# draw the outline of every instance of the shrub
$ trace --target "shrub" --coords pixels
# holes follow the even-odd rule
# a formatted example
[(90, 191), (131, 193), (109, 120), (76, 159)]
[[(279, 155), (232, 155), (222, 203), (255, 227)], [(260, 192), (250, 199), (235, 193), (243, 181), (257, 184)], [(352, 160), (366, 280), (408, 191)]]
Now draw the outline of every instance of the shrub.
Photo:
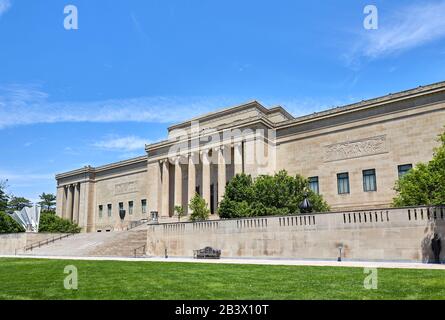
[(210, 209), (209, 211), (208, 206), (204, 199), (203, 199), (197, 192), (193, 198), (192, 198), (190, 202), (189, 207), (192, 212), (190, 216), (190, 221), (202, 221), (207, 220), (210, 214)]
[(263, 216), (284, 215), (300, 213), (299, 206), (304, 199), (306, 193), (312, 206), (312, 211), (321, 212), (329, 211), (329, 207), (320, 195), (316, 194), (308, 189), (308, 180), (298, 175), (294, 177), (290, 176), (283, 170), (272, 176), (268, 175), (259, 176), (254, 182), (250, 175), (242, 174), (236, 175), (227, 185), (224, 197), (220, 204), (219, 212), (220, 218), (234, 218), (254, 216)]
[(21, 226), (11, 217), (7, 214), (3, 212), (0, 212), (0, 233), (20, 233), (25, 231), (22, 226)]
[(58, 233), (78, 233), (82, 230), (78, 225), (68, 220), (58, 217), (54, 212), (50, 211), (46, 211), (41, 213), (39, 228), (39, 232)]
[(393, 205), (397, 207), (423, 205), (441, 205), (445, 204), (445, 132), (438, 137), (441, 144), (438, 148), (435, 149), (434, 155), (432, 160), (426, 164), (422, 163), (417, 164), (416, 166), (396, 182), (395, 188), (397, 195), (393, 200)]

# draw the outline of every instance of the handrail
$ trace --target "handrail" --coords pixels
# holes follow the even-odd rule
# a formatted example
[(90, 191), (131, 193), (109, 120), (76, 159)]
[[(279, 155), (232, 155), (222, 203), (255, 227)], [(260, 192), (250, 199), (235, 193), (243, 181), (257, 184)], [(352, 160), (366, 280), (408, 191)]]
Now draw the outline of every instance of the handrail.
[(127, 231), (135, 228), (139, 226), (145, 224), (143, 223), (147, 223), (147, 219), (140, 219), (142, 220), (134, 221), (130, 222), (130, 224), (127, 228)]
[(75, 235), (75, 233), (67, 233), (69, 234), (64, 234), (57, 237), (53, 236), (54, 237), (50, 238), (33, 243), (24, 247), (24, 252), (27, 252), (28, 250), (32, 251), (33, 249), (38, 247), (39, 248), (44, 245), (47, 245), (56, 241), (64, 239), (69, 237)]
[(142, 249), (142, 253), (145, 254), (146, 244), (145, 244), (142, 246), (138, 247), (134, 249), (134, 256), (136, 259), (137, 255), (137, 251), (140, 249)]

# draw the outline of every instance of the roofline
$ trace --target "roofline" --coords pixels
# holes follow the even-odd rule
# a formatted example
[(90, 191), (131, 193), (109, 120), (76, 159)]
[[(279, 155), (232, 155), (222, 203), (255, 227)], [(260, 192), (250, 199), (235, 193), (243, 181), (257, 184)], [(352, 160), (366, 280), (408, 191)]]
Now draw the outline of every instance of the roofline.
[[(275, 124), (271, 122), (268, 118), (264, 117), (252, 117), (237, 123), (237, 125), (248, 125), (257, 123), (261, 123), (274, 129), (275, 128)], [(174, 139), (167, 139), (150, 144), (145, 144), (145, 151), (148, 152), (151, 150), (155, 150), (161, 148), (174, 144), (178, 142), (176, 138)], [(223, 132), (228, 129), (232, 128), (233, 126), (232, 124), (221, 127), (216, 130), (218, 131), (212, 131), (209, 135)], [(206, 137), (201, 135), (203, 133), (199, 133), (199, 134), (187, 137), (187, 141), (189, 141), (197, 138)]]
[(209, 120), (220, 116), (227, 113), (228, 114), (237, 111), (250, 108), (252, 107), (256, 107), (265, 114), (267, 115), (278, 111), (282, 113), (291, 119), (295, 118), (281, 106), (277, 106), (269, 109), (264, 106), (256, 100), (252, 100), (242, 104), (229, 107), (221, 109), (211, 112), (205, 114), (185, 121), (171, 126), (167, 129), (170, 131), (176, 129), (190, 126), (192, 121), (205, 120)]
[(291, 126), (306, 121), (314, 121), (327, 116), (334, 116), (341, 113), (348, 112), (352, 112), (373, 107), (379, 105), (393, 102), (399, 100), (403, 100), (422, 95), (443, 91), (445, 90), (445, 81), (443, 81), (415, 88), (401, 91), (394, 94), (390, 93), (386, 95), (342, 106), (336, 107), (306, 115), (283, 121), (277, 124), (277, 129), (280, 129), (284, 127)]
[(147, 160), (147, 155), (143, 155), (145, 156), (140, 156), (138, 157), (120, 161), (100, 166), (96, 167), (88, 166), (70, 171), (58, 174), (55, 176), (57, 180), (75, 175), (89, 173), (95, 173), (129, 165), (142, 162)]

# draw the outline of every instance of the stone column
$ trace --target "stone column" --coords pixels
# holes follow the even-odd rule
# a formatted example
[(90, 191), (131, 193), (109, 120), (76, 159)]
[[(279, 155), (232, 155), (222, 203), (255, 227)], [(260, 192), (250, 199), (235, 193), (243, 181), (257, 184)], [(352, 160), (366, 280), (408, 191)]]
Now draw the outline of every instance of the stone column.
[(218, 152), (217, 160), (218, 162), (218, 206), (220, 205), (219, 204), (223, 198), (225, 192), (226, 182), (226, 163), (224, 155), (224, 146), (222, 146), (214, 150)]
[(63, 219), (67, 219), (68, 198), (69, 186), (63, 186), (63, 202), (62, 213), (62, 217)]
[(57, 216), (61, 217), (62, 219), (64, 216), (65, 196), (65, 188), (63, 187), (58, 187), (57, 189), (56, 208), (56, 212)]
[(67, 201), (66, 216), (65, 218), (71, 221), (73, 220), (73, 193), (74, 189), (72, 185), (69, 185), (67, 189), (68, 196), (67, 197)]
[(73, 214), (73, 222), (78, 223), (79, 221), (79, 210), (80, 192), (80, 184), (75, 184), (73, 188), (74, 190), (74, 195)]
[(202, 159), (202, 196), (210, 209), (210, 181), (211, 177), (210, 172), (210, 167), (209, 150), (203, 150), (205, 151), (201, 151)]
[(175, 158), (175, 172), (174, 193), (174, 200), (175, 198), (174, 205), (177, 206), (182, 206), (182, 169), (181, 164), (180, 157)]
[(195, 195), (196, 181), (196, 176), (195, 159), (195, 155), (196, 154), (192, 153), (189, 155), (188, 172), (188, 196), (187, 198), (188, 200), (186, 208), (186, 213), (187, 211), (190, 215), (192, 213), (191, 212), (188, 206), (189, 205), (191, 200), (194, 196)]
[(237, 142), (239, 143), (235, 143), (234, 148), (234, 175), (239, 174), (241, 174), (243, 171), (243, 165), (242, 161), (243, 157), (242, 152), (242, 142)]
[(162, 161), (162, 209), (160, 214), (164, 217), (169, 217), (169, 193), (170, 189), (169, 182), (169, 160), (167, 159)]

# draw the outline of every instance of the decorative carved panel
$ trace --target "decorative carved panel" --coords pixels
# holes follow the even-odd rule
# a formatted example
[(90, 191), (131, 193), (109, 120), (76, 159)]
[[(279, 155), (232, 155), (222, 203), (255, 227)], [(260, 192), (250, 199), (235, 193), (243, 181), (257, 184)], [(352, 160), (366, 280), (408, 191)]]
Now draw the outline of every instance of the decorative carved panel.
[(383, 136), (379, 136), (353, 141), (349, 141), (335, 144), (331, 145), (325, 147), (325, 162), (336, 161), (341, 160), (361, 157), (385, 153), (389, 152), (388, 151), (386, 139), (386, 135), (381, 135)]
[(137, 192), (138, 190), (138, 188), (137, 181), (131, 181), (129, 182), (117, 184), (115, 186), (115, 195), (125, 194)]

